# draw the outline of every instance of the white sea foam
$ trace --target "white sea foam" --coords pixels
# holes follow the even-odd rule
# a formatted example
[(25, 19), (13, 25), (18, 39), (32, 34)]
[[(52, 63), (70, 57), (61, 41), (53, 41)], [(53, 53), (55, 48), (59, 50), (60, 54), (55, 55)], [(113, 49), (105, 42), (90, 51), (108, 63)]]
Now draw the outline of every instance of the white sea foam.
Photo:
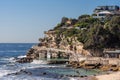
[(63, 65), (48, 65), (48, 62), (44, 60), (33, 60), (33, 63), (32, 61), (28, 67), (29, 68), (34, 68), (45, 67), (50, 68), (57, 67), (61, 67), (59, 66), (63, 67)]
[(4, 77), (3, 76), (8, 74), (12, 71), (7, 70), (0, 70), (0, 77)]
[(30, 63), (32, 64), (47, 64), (47, 61), (41, 60), (32, 60), (34, 61)]
[[(29, 75), (24, 73), (25, 72), (15, 75), (17, 74), (11, 74), (14, 73), (18, 73), (22, 70), (27, 70), (28, 69), (29, 70), (42, 67), (59, 67), (55, 65), (47, 65), (47, 62), (42, 60), (35, 60), (31, 63), (27, 63), (23, 64), (17, 63), (8, 63), (5, 65), (0, 66), (0, 80), (57, 80), (59, 79), (49, 78), (38, 76), (34, 76), (34, 74), (32, 75), (33, 74)], [(4, 60), (11, 61), (15, 59), (16, 58), (13, 57), (9, 58), (3, 58)], [(21, 57), (23, 57), (22, 55)], [(9, 74), (11, 75), (8, 75)]]
[(6, 61), (11, 62), (15, 62), (15, 58), (13, 57), (7, 58), (9, 57), (4, 57), (6, 58), (2, 58), (0, 59), (3, 63), (3, 61), (8, 62)]
[[(57, 80), (59, 79), (50, 78), (46, 78), (44, 77), (31, 75), (31, 76), (27, 74), (22, 73), (17, 75), (11, 74), (14, 73), (21, 71), (19, 70), (24, 70), (33, 68), (46, 67), (54, 67), (56, 66), (52, 66), (48, 65), (50, 66), (46, 65), (42, 65), (38, 64), (38, 63), (38, 61), (34, 61), (33, 63), (23, 64), (17, 64), (20, 66), (16, 66), (16, 64), (11, 66), (11, 65), (8, 64), (1, 67), (0, 70), (0, 80)], [(36, 62), (37, 62), (37, 64), (35, 64)], [(9, 74), (11, 75), (8, 75)]]
[(12, 57), (7, 60), (11, 60), (11, 61), (15, 59), (16, 58)]
[[(18, 71), (10, 70), (1, 70), (0, 68), (0, 78), (6, 75), (9, 74), (17, 72)], [(2, 79), (0, 79), (0, 80), (1, 80)]]
[(23, 58), (27, 56), (25, 55), (21, 55), (16, 58)]

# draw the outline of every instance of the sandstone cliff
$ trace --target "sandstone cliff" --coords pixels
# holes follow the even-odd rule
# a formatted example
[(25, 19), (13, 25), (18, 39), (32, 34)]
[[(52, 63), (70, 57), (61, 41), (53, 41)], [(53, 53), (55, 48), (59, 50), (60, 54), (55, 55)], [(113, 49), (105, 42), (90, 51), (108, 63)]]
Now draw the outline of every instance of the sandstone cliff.
[[(119, 48), (120, 46), (119, 42), (120, 44), (119, 30), (120, 30), (119, 26), (119, 21), (120, 17), (118, 16), (112, 17), (111, 20), (102, 21), (93, 17), (89, 15), (83, 15), (76, 19), (71, 19), (64, 17), (62, 18), (61, 23), (57, 24), (55, 28), (54, 26), (54, 29), (44, 32), (45, 35), (44, 38), (40, 38), (39, 40), (40, 42), (36, 45), (35, 45), (28, 51), (26, 55), (28, 57), (18, 60), (18, 62), (31, 62), (35, 59), (40, 59), (49, 61), (51, 60), (55, 60), (54, 63), (58, 63), (56, 62), (59, 58), (59, 61), (57, 62), (69, 62), (69, 66), (72, 66), (76, 68), (82, 67), (83, 68), (87, 68), (91, 69), (95, 68), (105, 70), (115, 70), (113, 71), (119, 70), (120, 65), (118, 65), (118, 63), (120, 64), (120, 60), (116, 59), (112, 62), (113, 58), (112, 60), (108, 58), (108, 59), (102, 57), (104, 56), (103, 51), (106, 48)], [(117, 25), (114, 25), (115, 24)]]
[[(63, 34), (57, 35), (54, 30), (50, 30), (46, 32), (43, 33), (45, 33), (45, 37), (43, 38), (41, 38), (39, 39), (40, 43), (37, 43), (39, 44), (34, 46), (27, 52), (26, 56), (27, 54), (27, 59), (48, 59), (48, 58), (53, 59), (71, 59), (77, 56), (78, 58), (78, 54), (80, 56), (90, 56), (90, 53), (87, 51), (83, 49), (83, 44), (77, 40), (77, 37), (65, 37)], [(30, 60), (26, 60), (28, 61)], [(24, 63), (24, 60), (23, 61)]]
[[(65, 17), (62, 18), (61, 22), (57, 24), (54, 28), (55, 29), (50, 30), (46, 32), (45, 33), (45, 37), (39, 39), (40, 43), (28, 51), (27, 56), (29, 58), (36, 59), (41, 57), (46, 58), (49, 56), (51, 58), (69, 58), (77, 55), (78, 57), (78, 54), (83, 55), (83, 56), (90, 55), (98, 57), (100, 57), (104, 56), (103, 54), (103, 50), (106, 48), (119, 48), (120, 46), (120, 38), (118, 34), (119, 34), (119, 29), (120, 31), (119, 25), (120, 27), (119, 22), (120, 16), (114, 16), (109, 19), (106, 18), (105, 21), (101, 21), (100, 19), (94, 18), (92, 16), (88, 15), (82, 15), (77, 18), (79, 19), (73, 19)], [(87, 49), (87, 51), (85, 50), (83, 49)], [(47, 53), (50, 52), (50, 54)]]

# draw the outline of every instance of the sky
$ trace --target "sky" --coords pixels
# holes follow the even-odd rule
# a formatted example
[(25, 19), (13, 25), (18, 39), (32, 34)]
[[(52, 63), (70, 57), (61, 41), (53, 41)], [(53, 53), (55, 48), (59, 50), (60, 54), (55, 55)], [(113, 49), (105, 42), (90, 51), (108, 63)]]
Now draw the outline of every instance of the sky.
[(59, 23), (60, 23), (62, 17), (74, 18), (78, 18), (80, 15), (85, 14), (92, 14), (93, 10), (98, 6), (105, 5), (116, 5), (120, 6), (120, 0), (0, 0), (0, 43), (38, 43), (38, 39), (42, 37), (44, 37), (44, 31), (46, 31), (50, 29), (52, 29)]

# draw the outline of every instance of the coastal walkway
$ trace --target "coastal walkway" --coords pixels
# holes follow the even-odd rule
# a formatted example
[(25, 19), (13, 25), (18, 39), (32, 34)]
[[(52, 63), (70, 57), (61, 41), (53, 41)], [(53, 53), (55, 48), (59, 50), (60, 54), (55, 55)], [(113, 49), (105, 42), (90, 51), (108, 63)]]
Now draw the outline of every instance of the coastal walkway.
[(51, 51), (56, 52), (61, 52), (66, 53), (70, 55), (70, 58), (66, 60), (62, 59), (52, 60), (53, 61), (67, 61), (71, 60), (74, 61), (78, 61), (78, 62), (82, 60), (85, 60), (85, 56), (84, 58), (80, 53), (77, 53), (73, 51), (69, 50), (65, 50), (53, 48), (48, 48), (36, 46), (34, 46), (31, 48), (38, 50), (39, 51), (43, 50), (47, 51), (47, 59), (49, 60), (51, 58), (50, 53), (51, 55)]
[(44, 48), (36, 46), (31, 47), (34, 49), (40, 50), (53, 51), (58, 52), (62, 52), (74, 54), (76, 52), (69, 50), (65, 50), (53, 48)]

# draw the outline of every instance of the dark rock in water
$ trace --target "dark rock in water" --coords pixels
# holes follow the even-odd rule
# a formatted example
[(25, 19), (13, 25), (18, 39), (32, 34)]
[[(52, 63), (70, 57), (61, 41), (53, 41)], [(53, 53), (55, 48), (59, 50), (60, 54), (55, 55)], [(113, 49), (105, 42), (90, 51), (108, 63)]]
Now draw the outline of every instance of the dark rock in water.
[(62, 75), (60, 77), (62, 78), (66, 76)]
[(59, 76), (57, 77), (59, 78), (63, 78), (65, 76), (61, 75)]
[(78, 75), (74, 75), (73, 77), (80, 77)]
[(19, 59), (15, 62), (24, 63), (29, 63), (33, 61), (33, 59), (32, 58), (28, 58), (26, 57), (24, 58)]
[(80, 76), (82, 78), (85, 76)]
[(86, 74), (84, 77), (88, 77)]
[(48, 73), (44, 72), (43, 75), (46, 75)]
[(73, 77), (73, 75), (68, 75), (69, 77)]
[(15, 73), (15, 75), (18, 75), (18, 73)]
[(29, 75), (33, 74), (30, 72), (25, 71), (23, 72)]

